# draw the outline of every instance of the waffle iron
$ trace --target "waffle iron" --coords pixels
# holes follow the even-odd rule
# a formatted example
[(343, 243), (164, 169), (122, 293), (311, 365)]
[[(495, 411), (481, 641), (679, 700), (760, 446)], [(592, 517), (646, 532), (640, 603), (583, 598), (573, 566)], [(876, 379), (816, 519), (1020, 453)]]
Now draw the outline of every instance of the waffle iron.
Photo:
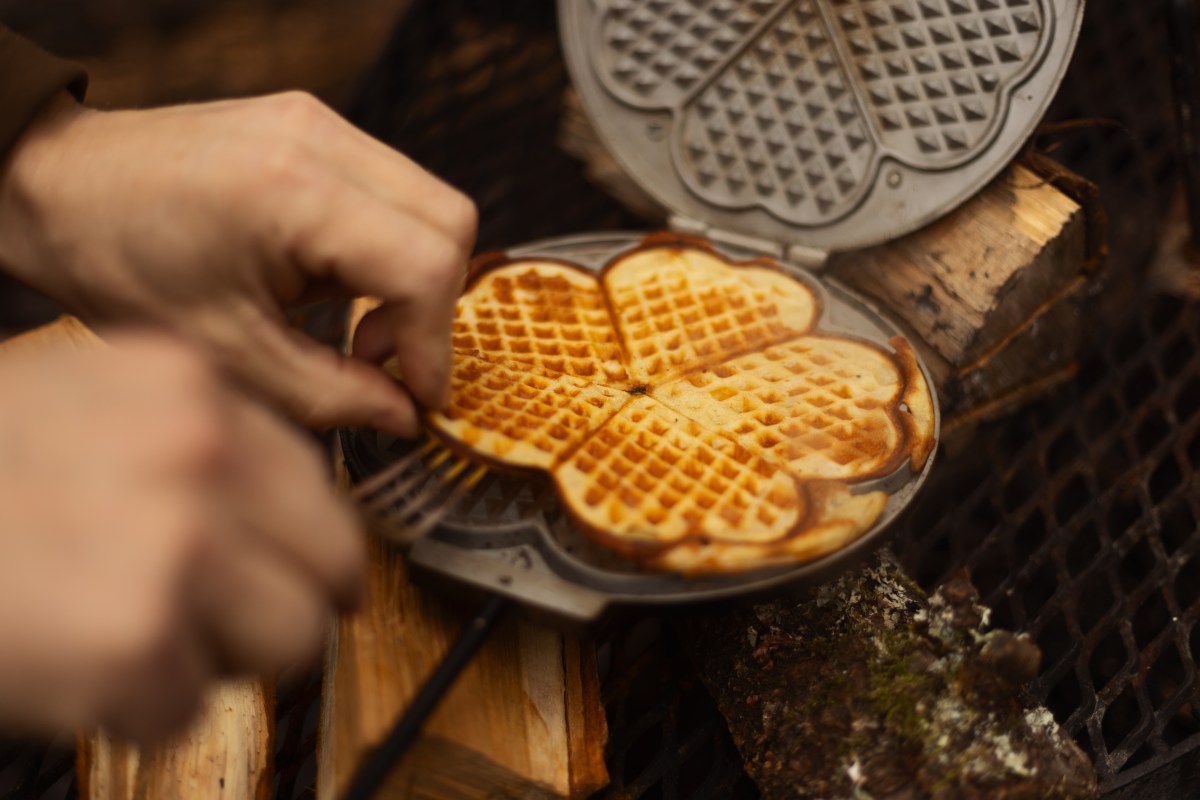
[[(733, 260), (767, 255), (816, 292), (827, 309), (817, 330), (848, 335), (884, 346), (900, 332), (879, 309), (820, 272), (829, 254), (888, 242), (951, 212), (995, 177), (1025, 145), (1056, 91), (1077, 41), (1085, 0), (558, 0), (561, 34), (572, 80), (601, 139), (625, 171), (670, 211), (671, 230), (705, 239)], [(566, 519), (548, 479), (490, 473), (468, 486), (412, 454), (413, 446), (368, 430), (344, 430), (340, 439), (349, 472), (357, 482), (407, 458), (413, 467), (400, 477), (413, 495), (439, 493), (453, 501), (435, 504), (438, 518), (404, 541), (415, 577), (482, 591), (493, 599), (447, 660), (462, 665), (505, 604), (515, 601), (537, 617), (574, 625), (593, 623), (614, 609), (683, 604), (814, 585), (846, 569), (874, 549), (923, 484), (934, 458), (916, 473), (906, 463), (893, 475), (862, 486), (891, 493), (886, 509), (872, 529), (841, 551), (807, 564), (730, 576), (695, 578), (642, 572), (591, 545)], [(545, 256), (568, 260), (594, 270), (643, 238), (639, 233), (564, 237), (513, 248), (508, 257)], [(442, 668), (365, 770), (350, 796), (367, 796), (411, 739), (454, 673)]]
[[(424, 458), (413, 459), (422, 446), (375, 432), (358, 430), (343, 436), (343, 453), (354, 477), (374, 475), (407, 458), (412, 467), (395, 478), (407, 487), (396, 504), (428, 497), (421, 505), (435, 509), (439, 521), (423, 535), (407, 542), (409, 566), (421, 579), (498, 592), (520, 602), (526, 612), (542, 620), (573, 627), (590, 624), (620, 608), (672, 605), (717, 600), (818, 583), (869, 553), (924, 482), (933, 459), (915, 473), (907, 462), (889, 476), (855, 485), (855, 491), (887, 490), (888, 505), (870, 531), (832, 556), (802, 565), (730, 575), (694, 577), (643, 571), (589, 541), (562, 511), (554, 486), (547, 476), (490, 471), (469, 489), (462, 490), (472, 473), (434, 449)], [(815, 333), (846, 336), (891, 350), (889, 340), (901, 333), (866, 301), (797, 267), (791, 272), (815, 293), (823, 312)], [(559, 239), (510, 250), (510, 257), (567, 259), (596, 272), (616, 255), (639, 244), (642, 234), (617, 233), (609, 235)], [(724, 244), (717, 249), (734, 260), (747, 257), (748, 252)]]

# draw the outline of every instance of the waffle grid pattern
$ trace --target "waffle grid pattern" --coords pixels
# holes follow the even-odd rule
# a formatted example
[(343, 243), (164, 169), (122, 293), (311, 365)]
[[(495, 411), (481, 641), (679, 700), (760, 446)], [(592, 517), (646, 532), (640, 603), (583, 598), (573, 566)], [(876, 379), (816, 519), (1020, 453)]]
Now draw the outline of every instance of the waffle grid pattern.
[(851, 208), (866, 188), (866, 178), (877, 149), (867, 131), (847, 75), (839, 61), (815, 0), (803, 0), (790, 9), (759, 42), (734, 62), (687, 109), (683, 126), (685, 179), (700, 192), (719, 186), (732, 204), (744, 206), (759, 202), (768, 205), (776, 214), (812, 224), (838, 216)]
[(756, 285), (725, 269), (714, 270), (706, 263), (677, 259), (650, 271), (639, 270), (624, 279), (615, 270), (604, 280), (620, 325), (620, 337), (630, 360), (629, 370), (636, 381), (655, 385), (686, 371), (698, 369), (721, 361), (737, 353), (759, 348), (808, 331), (811, 315), (787, 314), (791, 305), (812, 306), (811, 292), (793, 280), (781, 287)]
[(1047, 0), (607, 0), (601, 25), (602, 41), (594, 50), (600, 80), (612, 95), (638, 108), (670, 111), (674, 116), (671, 145), (676, 170), (688, 188), (707, 203), (733, 211), (759, 206), (785, 222), (805, 226), (829, 225), (851, 213), (867, 195), (884, 157), (891, 156), (918, 170), (943, 170), (966, 162), (983, 152), (1000, 130), (1009, 88), (1036, 65), (1047, 38)]
[(1000, 90), (1031, 65), (1043, 35), (1043, 15), (1038, 0), (876, 0), (872, 2), (833, 0), (840, 32), (850, 50), (884, 146), (911, 161), (957, 159), (977, 149), (1000, 114)]
[(676, 103), (700, 84), (717, 64), (728, 56), (740, 40), (781, 4), (782, 0), (689, 0), (681, 3), (674, 0), (609, 0), (603, 39), (615, 57), (608, 68), (611, 82), (625, 90), (632, 101), (650, 107)]
[[(663, 388), (661, 400), (682, 409), (704, 407), (722, 412), (715, 418), (745, 446), (760, 448), (787, 465), (796, 473), (830, 479), (850, 479), (876, 473), (888, 465), (901, 445), (899, 433), (889, 414), (904, 380), (893, 364), (879, 352), (858, 343), (806, 337), (723, 363), (714, 369), (694, 373)], [(863, 364), (874, 360), (875, 369), (864, 369)]]
[[(867, 477), (856, 470), (879, 467), (846, 443), (858, 435), (883, 463), (895, 463), (903, 436), (895, 417), (908, 376), (882, 352), (836, 338), (800, 339), (816, 324), (816, 300), (803, 283), (759, 267), (737, 268), (705, 251), (679, 244), (635, 249), (611, 263), (593, 289), (606, 296), (625, 334), (631, 324), (643, 326), (645, 334), (625, 339), (628, 370), (635, 380), (649, 376), (648, 385), (621, 391), (569, 376), (458, 352), (450, 410), (431, 419), (440, 432), (494, 461), (546, 470), (555, 481), (568, 513), (598, 542), (653, 567), (720, 572), (723, 563), (707, 545), (715, 541), (740, 545), (738, 568), (786, 557), (777, 547), (784, 541), (825, 523), (824, 512), (806, 515), (805, 483), (838, 470), (836, 479), (847, 483)], [(672, 380), (680, 384), (706, 367), (725, 378), (737, 376), (720, 399), (699, 391), (686, 411), (669, 402)], [(804, 453), (790, 461), (738, 424), (783, 425)], [(486, 308), (503, 280), (528, 273), (527, 261), (497, 269), (490, 284), (479, 283), (463, 297), (459, 313), (470, 313), (479, 294)], [(882, 502), (849, 523), (846, 537), (855, 538), (873, 526)], [(784, 365), (765, 359), (744, 370), (737, 369), (739, 353), (766, 349)], [(781, 369), (790, 369), (796, 381), (780, 384)], [(539, 316), (542, 308), (523, 308), (522, 317)], [(547, 293), (529, 292), (526, 300), (547, 300)], [(543, 283), (554, 277), (543, 271), (538, 278)], [(879, 364), (862, 363), (864, 352)]]
[(455, 320), (452, 339), (453, 347), (460, 352), (473, 352), (531, 365), (548, 373), (563, 374), (600, 383), (622, 387), (628, 386), (628, 376), (621, 362), (621, 353), (602, 294), (590, 276), (572, 274), (558, 265), (533, 265), (514, 275), (489, 274), (483, 277), (472, 292), (469, 308), (460, 302)]
[(458, 353), (451, 379), (452, 404), (439, 423), (469, 446), (489, 451), (497, 458), (519, 466), (547, 468), (578, 444), (628, 400), (625, 393), (560, 374), (543, 374), (518, 365), (506, 364)]
[(691, 419), (674, 414), (650, 397), (639, 397), (597, 430), (557, 473), (560, 487), (579, 514), (595, 528), (606, 531), (645, 530), (646, 522), (652, 527), (655, 543), (672, 542), (688, 537), (724, 538), (731, 535), (768, 540), (782, 537), (793, 527), (803, 508), (795, 485), (774, 466), (720, 432), (707, 430)]

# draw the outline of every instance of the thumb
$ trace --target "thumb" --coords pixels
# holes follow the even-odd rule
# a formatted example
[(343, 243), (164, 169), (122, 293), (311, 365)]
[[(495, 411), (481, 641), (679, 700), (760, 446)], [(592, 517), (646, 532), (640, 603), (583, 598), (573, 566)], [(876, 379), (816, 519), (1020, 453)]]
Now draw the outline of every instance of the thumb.
[(264, 318), (257, 328), (257, 342), (244, 350), (246, 365), (255, 384), (292, 417), (313, 428), (354, 425), (371, 427), (407, 438), (417, 435), (420, 429), (418, 413), (411, 397), (379, 367), (357, 358), (348, 357), (311, 339), (280, 321)]
[(381, 363), (390, 358), (396, 372), (391, 376), (400, 380), (419, 398), (418, 387), (430, 399), (424, 404), (428, 408), (444, 408), (448, 401), (449, 379), (452, 366), (451, 335), (447, 329), (424, 337), (424, 346), (419, 352), (408, 346), (409, 340), (404, 333), (406, 315), (396, 305), (386, 304), (364, 315), (356, 328), (351, 351), (354, 357), (373, 363)]

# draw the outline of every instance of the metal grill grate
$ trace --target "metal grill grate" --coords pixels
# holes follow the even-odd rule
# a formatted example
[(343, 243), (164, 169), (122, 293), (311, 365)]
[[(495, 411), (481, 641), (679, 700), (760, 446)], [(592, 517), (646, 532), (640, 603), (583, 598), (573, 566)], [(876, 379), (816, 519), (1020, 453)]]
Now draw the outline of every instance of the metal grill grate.
[(653, 618), (631, 627), (600, 648), (599, 656), (610, 735), (607, 757), (612, 783), (603, 796), (615, 798), (687, 798), (695, 800), (750, 800), (759, 796), (755, 786), (742, 769), (736, 751), (712, 699), (686, 665), (685, 660), (660, 619)]
[(1031, 631), (1044, 651), (1044, 666), (1034, 690), (1091, 754), (1102, 782), (1110, 788), (1128, 781), (1140, 767), (1156, 765), (1200, 746), (1200, 722), (1193, 707), (1197, 697), (1196, 657), (1200, 652), (1200, 384), (1200, 307), (1166, 299), (1149, 299), (1083, 366), (1078, 381), (1011, 422), (988, 431), (972, 444), (979, 458), (938, 472), (901, 538), (902, 554), (924, 585), (936, 584), (955, 566), (966, 563), (1000, 626)]

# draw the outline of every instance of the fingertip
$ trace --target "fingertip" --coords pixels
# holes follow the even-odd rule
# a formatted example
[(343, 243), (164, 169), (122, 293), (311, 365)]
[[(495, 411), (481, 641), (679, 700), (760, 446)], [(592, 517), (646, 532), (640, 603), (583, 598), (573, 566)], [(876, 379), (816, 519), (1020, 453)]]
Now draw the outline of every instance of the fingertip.
[(405, 385), (422, 406), (431, 410), (444, 410), (450, 401), (450, 380), (453, 357), (449, 334), (427, 339), (420, 349), (405, 348), (403, 341), (397, 341), (397, 363)]
[(392, 434), (405, 439), (415, 438), (420, 432), (421, 427), (416, 407), (410, 399), (405, 397), (397, 402), (389, 404), (376, 413), (370, 422), (371, 427), (386, 433)]
[(385, 306), (373, 310), (365, 315), (355, 329), (351, 347), (351, 352), (354, 357), (373, 363), (380, 363), (395, 352), (395, 325), (390, 308)]

